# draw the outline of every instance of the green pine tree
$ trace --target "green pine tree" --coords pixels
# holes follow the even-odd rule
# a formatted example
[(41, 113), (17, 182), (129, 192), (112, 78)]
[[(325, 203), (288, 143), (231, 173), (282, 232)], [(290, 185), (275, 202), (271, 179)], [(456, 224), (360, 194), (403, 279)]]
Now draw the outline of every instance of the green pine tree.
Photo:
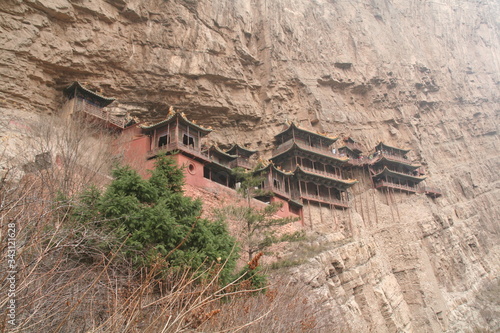
[(283, 204), (277, 203), (272, 203), (268, 205), (263, 209), (257, 209), (252, 203), (252, 199), (257, 196), (272, 195), (272, 193), (266, 193), (259, 188), (263, 181), (263, 177), (254, 171), (249, 171), (239, 168), (234, 168), (233, 173), (240, 184), (238, 191), (247, 204), (244, 206), (229, 206), (219, 211), (219, 215), (227, 217), (239, 221), (243, 227), (242, 244), (250, 262), (253, 259), (254, 255), (260, 252), (264, 251), (272, 245), (281, 241), (282, 237), (277, 237), (276, 232), (278, 227), (288, 224), (298, 219), (290, 217), (286, 218), (277, 218), (276, 214)]
[(148, 180), (142, 179), (137, 172), (128, 167), (121, 167), (114, 170), (113, 175), (114, 179), (108, 188), (102, 194), (93, 188), (81, 196), (82, 207), (75, 213), (81, 220), (92, 218), (100, 222), (100, 227), (113, 232), (118, 238), (124, 240), (127, 253), (137, 264), (146, 265), (158, 256), (166, 257), (171, 266), (197, 268), (220, 262), (226, 262), (222, 272), (222, 279), (227, 281), (234, 268), (238, 252), (234, 239), (229, 233), (223, 220), (210, 221), (201, 217), (202, 207), (201, 201), (184, 196), (182, 189), (183, 181), (183, 172), (171, 159), (163, 156), (157, 159), (156, 166)]

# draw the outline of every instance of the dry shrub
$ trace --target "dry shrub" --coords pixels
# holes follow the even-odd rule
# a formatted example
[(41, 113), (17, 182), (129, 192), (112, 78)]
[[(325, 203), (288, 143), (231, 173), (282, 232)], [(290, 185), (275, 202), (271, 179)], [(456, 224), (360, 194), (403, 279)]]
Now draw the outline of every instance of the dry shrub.
[(252, 293), (239, 294), (234, 297), (229, 297), (220, 307), (217, 315), (200, 327), (202, 332), (297, 332), (338, 332), (340, 327), (333, 327), (322, 320), (328, 310), (310, 301), (307, 287), (293, 282), (285, 276), (277, 276), (272, 279), (273, 281), (265, 292), (256, 294)]

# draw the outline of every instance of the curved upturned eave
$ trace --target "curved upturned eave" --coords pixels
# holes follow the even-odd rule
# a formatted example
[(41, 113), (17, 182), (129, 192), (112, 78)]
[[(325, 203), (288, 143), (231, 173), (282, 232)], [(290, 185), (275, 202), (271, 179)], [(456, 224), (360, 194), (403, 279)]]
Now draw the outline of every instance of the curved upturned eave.
[(301, 148), (295, 141), (288, 149), (275, 155), (270, 158), (270, 161), (285, 154), (296, 148), (297, 149), (306, 152), (316, 154), (316, 155), (324, 157), (335, 160), (343, 164), (349, 161), (349, 158), (338, 158), (334, 156), (330, 155), (323, 154), (316, 151), (310, 150), (303, 148)]
[(372, 176), (372, 178), (375, 178), (384, 175), (388, 175), (395, 176), (399, 178), (402, 178), (413, 181), (418, 182), (425, 180), (428, 177), (424, 176), (413, 176), (391, 170), (386, 167), (384, 167), (384, 169), (380, 172)]
[(302, 173), (315, 177), (321, 178), (330, 181), (346, 185), (346, 187), (350, 187), (359, 182), (355, 179), (347, 179), (345, 180), (336, 178), (332, 178), (327, 176), (312, 172), (306, 171), (303, 169), (298, 165), (297, 165), (295, 170), (293, 172), (294, 174), (298, 174)]
[(233, 144), (232, 147), (227, 150), (226, 149), (226, 153), (234, 155), (237, 155), (232, 153), (233, 150), (237, 151), (238, 149), (244, 152), (249, 156), (250, 156), (256, 153), (258, 151), (256, 150), (251, 150), (243, 147), (238, 144)]
[(308, 130), (301, 128), (299, 128), (293, 121), (286, 129), (279, 133), (275, 135), (275, 138), (279, 138), (278, 137), (283, 135), (294, 128), (298, 130), (299, 131), (312, 135), (326, 141), (328, 143), (327, 146), (331, 145), (332, 144), (338, 140), (338, 137), (330, 137)]
[(209, 153), (215, 152), (215, 153), (225, 157), (226, 158), (233, 160), (237, 158), (239, 157), (237, 155), (233, 155), (229, 154), (228, 153), (223, 151), (218, 147), (214, 145), (209, 148)]
[(76, 81), (74, 81), (74, 82), (63, 90), (64, 95), (68, 96), (66, 97), (71, 97), (71, 95), (75, 89), (79, 89), (91, 95), (102, 102), (103, 106), (106, 106), (110, 104), (117, 99), (109, 97), (106, 97), (88, 89), (83, 86), (80, 82)]
[(263, 167), (254, 171), (257, 173), (265, 171), (272, 168), (275, 171), (285, 176), (292, 176), (294, 173), (292, 171), (288, 172), (278, 169), (274, 164), (275, 163), (270, 162), (270, 163)]
[(199, 131), (205, 135), (206, 135), (213, 131), (213, 129), (205, 128), (198, 125), (188, 120), (185, 116), (180, 113), (176, 111), (171, 114), (165, 119), (161, 121), (154, 124), (148, 125), (141, 125), (139, 126), (143, 129), (148, 130), (160, 127), (170, 122), (171, 121), (173, 121), (174, 117), (180, 117), (179, 120), (183, 121), (185, 125), (187, 125), (195, 128)]

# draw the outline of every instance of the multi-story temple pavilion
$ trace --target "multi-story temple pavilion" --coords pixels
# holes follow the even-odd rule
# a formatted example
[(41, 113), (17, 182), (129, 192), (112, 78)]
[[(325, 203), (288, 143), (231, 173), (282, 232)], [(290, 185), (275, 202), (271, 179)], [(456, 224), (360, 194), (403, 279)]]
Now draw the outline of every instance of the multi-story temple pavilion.
[(413, 163), (408, 159), (407, 154), (410, 150), (393, 147), (380, 142), (375, 148), (376, 151), (374, 159), (369, 167), (375, 188), (382, 189), (392, 189), (409, 193), (417, 193), (419, 190), (417, 185), (426, 178), (420, 171), (421, 166)]
[(105, 97), (84, 87), (78, 82), (73, 82), (70, 86), (66, 87), (63, 92), (66, 100), (63, 106), (63, 114), (70, 116), (74, 114), (82, 113), (86, 115), (89, 115), (102, 121), (108, 126), (113, 126), (123, 130), (129, 121), (124, 117), (120, 117), (113, 115), (105, 108), (115, 100), (114, 98)]
[(239, 167), (249, 170), (250, 169), (252, 169), (253, 165), (252, 161), (250, 160), (252, 157), (257, 151), (248, 149), (237, 144), (234, 144), (230, 149), (225, 152), (228, 154), (237, 156), (235, 160), (232, 162), (231, 166), (232, 168)]
[(347, 163), (351, 166), (362, 166), (364, 161), (362, 154), (363, 148), (361, 144), (357, 142), (351, 137), (347, 137), (342, 140), (343, 145), (338, 148), (338, 151), (341, 156), (345, 156), (349, 158)]
[(348, 206), (346, 189), (356, 183), (356, 180), (345, 180), (342, 176), (342, 168), (350, 158), (336, 154), (331, 150), (331, 146), (337, 139), (303, 129), (292, 123), (288, 128), (275, 136), (276, 140), (279, 144), (270, 160), (282, 169), (293, 171), (295, 177), (293, 178), (299, 193), (300, 199), (310, 202), (331, 204), (335, 206), (344, 208)]

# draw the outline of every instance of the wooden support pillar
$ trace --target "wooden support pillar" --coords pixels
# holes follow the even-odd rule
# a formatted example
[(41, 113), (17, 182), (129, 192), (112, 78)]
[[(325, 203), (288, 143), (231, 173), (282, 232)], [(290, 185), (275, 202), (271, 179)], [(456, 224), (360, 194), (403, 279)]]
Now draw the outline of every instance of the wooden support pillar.
[(358, 198), (361, 212), (361, 214), (363, 222), (365, 222), (366, 219), (364, 211), (364, 207), (362, 197), (362, 193), (361, 193), (356, 197)]
[(291, 198), (292, 194), (291, 196), (290, 181), (289, 177), (284, 176), (286, 177), (284, 177), (285, 185), (285, 191), (290, 197)]
[(165, 144), (169, 145), (172, 141), (172, 136), (170, 132), (170, 123), (168, 123), (167, 128), (167, 143)]
[(157, 131), (158, 130), (154, 129), (153, 134), (153, 136), (151, 144), (151, 151), (154, 151), (155, 147), (156, 149), (157, 141)]
[(270, 171), (267, 175), (267, 180), (270, 188), (273, 189), (274, 187), (274, 182), (272, 180), (272, 168), (271, 166)]
[(310, 225), (311, 230), (313, 227), (312, 221), (312, 217), (310, 205), (309, 201), (306, 201), (307, 203), (309, 213)]
[(320, 217), (321, 224), (323, 225), (324, 223), (322, 211), (322, 205), (320, 201), (319, 205)]
[(177, 144), (180, 140), (179, 139), (179, 124), (178, 117), (179, 117), (177, 114), (176, 119), (175, 136), (175, 141)]
[(351, 234), (354, 238), (354, 230), (352, 220), (351, 213), (350, 209), (347, 209), (349, 218), (349, 227), (351, 231)]
[[(392, 201), (395, 203), (395, 207), (399, 222), (400, 220), (401, 222), (401, 219), (398, 206), (397, 203), (394, 202), (394, 200)], [(392, 194), (393, 196), (393, 200), (394, 198), (394, 189)]]
[(378, 225), (378, 215), (376, 206), (375, 195), (375, 191), (373, 191), (373, 195), (372, 196), (374, 208), (375, 218), (376, 225)]

